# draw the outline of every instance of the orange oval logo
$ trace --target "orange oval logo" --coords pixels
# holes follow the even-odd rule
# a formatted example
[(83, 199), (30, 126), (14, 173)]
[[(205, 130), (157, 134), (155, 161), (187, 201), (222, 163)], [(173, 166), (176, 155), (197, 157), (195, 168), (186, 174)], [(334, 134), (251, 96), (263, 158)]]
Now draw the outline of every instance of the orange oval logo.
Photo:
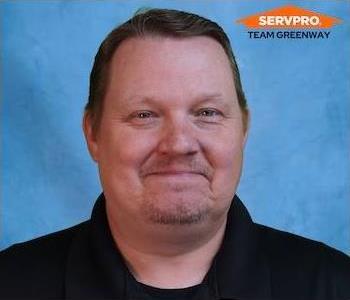
[(341, 20), (337, 18), (328, 16), (327, 15), (315, 12), (291, 5), (287, 5), (282, 7), (273, 9), (257, 14), (246, 17), (239, 20), (237, 22), (244, 25), (248, 28), (253, 29), (323, 29), (330, 28), (336, 24), (342, 23)]

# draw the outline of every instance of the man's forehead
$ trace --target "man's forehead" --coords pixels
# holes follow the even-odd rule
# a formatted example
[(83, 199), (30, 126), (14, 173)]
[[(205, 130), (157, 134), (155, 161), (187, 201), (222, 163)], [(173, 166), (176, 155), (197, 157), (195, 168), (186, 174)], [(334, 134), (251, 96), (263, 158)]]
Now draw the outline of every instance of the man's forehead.
[(129, 104), (138, 103), (151, 104), (151, 103), (177, 99), (176, 101), (187, 99), (194, 103), (201, 101), (210, 101), (223, 102), (229, 98), (236, 98), (232, 72), (229, 62), (221, 45), (211, 38), (204, 36), (189, 38), (150, 37), (140, 38), (131, 38), (125, 41), (116, 52), (112, 62), (108, 92), (112, 94), (114, 99), (118, 94), (119, 103)]
[[(182, 38), (167, 38), (161, 37), (131, 38), (123, 42), (114, 54), (110, 72), (111, 80), (122, 82), (126, 78), (129, 83), (142, 79), (143, 83), (147, 84), (153, 80), (156, 80), (155, 84), (165, 81), (170, 85), (172, 79), (182, 80), (183, 85), (187, 86), (193, 82), (202, 80), (205, 87), (206, 83), (217, 81), (218, 85), (223, 84), (222, 80), (233, 82), (233, 78), (231, 66), (227, 56), (220, 44), (213, 39), (205, 36)], [(143, 88), (139, 85), (138, 88)]]
[(182, 51), (190, 53), (191, 52), (203, 53), (204, 49), (206, 52), (210, 51), (213, 56), (223, 56), (228, 62), (228, 58), (223, 47), (213, 38), (205, 35), (186, 37), (177, 37), (157, 35), (146, 35), (144, 36), (130, 37), (120, 43), (120, 44), (114, 52), (112, 60), (119, 60), (126, 57), (131, 57), (135, 60), (140, 59), (144, 60), (148, 58), (136, 55), (142, 53), (155, 49), (164, 53), (174, 54), (174, 52)]

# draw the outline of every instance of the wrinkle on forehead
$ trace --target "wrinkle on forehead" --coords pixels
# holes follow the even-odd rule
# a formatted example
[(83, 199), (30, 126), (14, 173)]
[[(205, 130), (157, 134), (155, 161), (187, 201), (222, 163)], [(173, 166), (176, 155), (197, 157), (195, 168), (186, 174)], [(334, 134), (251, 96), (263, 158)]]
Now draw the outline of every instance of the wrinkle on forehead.
[[(202, 76), (206, 81), (209, 76), (217, 77), (219, 73), (228, 80), (230, 80), (234, 89), (233, 77), (229, 60), (221, 45), (211, 38), (201, 36), (181, 39), (175, 38), (167, 38), (155, 39), (151, 37), (143, 38), (134, 38), (124, 41), (117, 50), (112, 59), (111, 71), (111, 77), (117, 80), (123, 80), (124, 75), (142, 68), (143, 72), (133, 74), (135, 80), (143, 79), (147, 84), (153, 77), (158, 76), (157, 80), (179, 79), (189, 79), (185, 77), (190, 75), (194, 79), (200, 80)], [(183, 82), (186, 86), (192, 84), (188, 80)], [(209, 71), (210, 68), (210, 73), (205, 76), (203, 74)], [(167, 85), (171, 85), (171, 81), (169, 80)]]

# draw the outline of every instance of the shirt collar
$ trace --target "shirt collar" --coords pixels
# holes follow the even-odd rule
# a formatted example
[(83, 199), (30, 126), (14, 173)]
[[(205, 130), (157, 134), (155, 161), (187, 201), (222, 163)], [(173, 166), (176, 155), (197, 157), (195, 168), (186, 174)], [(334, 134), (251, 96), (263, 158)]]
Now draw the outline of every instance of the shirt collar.
[(125, 294), (126, 288), (126, 267), (122, 258), (114, 242), (107, 220), (104, 195), (101, 193), (95, 204), (92, 212), (91, 219), (84, 227), (79, 230), (72, 243), (67, 263), (66, 276), (66, 298), (71, 299), (126, 299)]
[(270, 271), (264, 250), (260, 244), (256, 225), (253, 222), (247, 210), (239, 198), (235, 196), (229, 211), (226, 230), (223, 243), (216, 257), (214, 266), (218, 291), (221, 298), (234, 299), (267, 299), (271, 296)]
[[(128, 270), (114, 242), (108, 223), (105, 208), (105, 201), (103, 193), (98, 199), (93, 209), (91, 220), (78, 227), (78, 232), (73, 240), (67, 261), (66, 274), (66, 298), (73, 298), (126, 299)], [(268, 264), (263, 253), (260, 249), (258, 234), (249, 214), (239, 198), (235, 196), (228, 214), (228, 220), (223, 243), (209, 272), (209, 283), (213, 294), (220, 299), (267, 299), (270, 295), (270, 280)]]

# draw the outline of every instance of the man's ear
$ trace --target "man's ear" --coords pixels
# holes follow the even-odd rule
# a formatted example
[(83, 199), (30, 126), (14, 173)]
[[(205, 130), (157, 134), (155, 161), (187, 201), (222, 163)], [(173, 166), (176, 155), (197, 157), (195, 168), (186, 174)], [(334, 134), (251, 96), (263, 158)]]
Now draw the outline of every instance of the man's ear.
[(250, 113), (250, 112), (247, 108), (244, 116), (244, 132), (243, 147), (245, 147), (247, 140), (250, 127), (250, 118), (251, 120)]
[(91, 115), (89, 112), (85, 111), (84, 114), (83, 119), (83, 123), (82, 125), (87, 145), (90, 154), (93, 160), (96, 162), (98, 161), (98, 149), (97, 134), (94, 129), (93, 127), (93, 123)]

